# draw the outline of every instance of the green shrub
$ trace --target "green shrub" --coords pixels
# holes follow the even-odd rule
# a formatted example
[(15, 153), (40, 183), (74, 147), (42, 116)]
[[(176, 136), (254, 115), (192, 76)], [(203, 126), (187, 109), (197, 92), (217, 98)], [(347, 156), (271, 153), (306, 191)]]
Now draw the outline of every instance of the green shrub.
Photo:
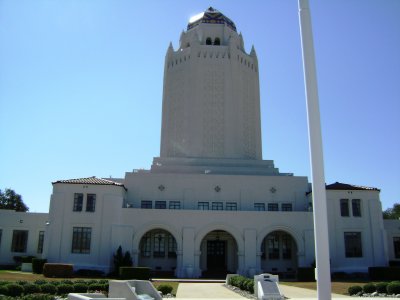
[(44, 265), (47, 261), (46, 259), (33, 258), (32, 261), (32, 269), (33, 273), (40, 274), (44, 273), (43, 272), (43, 269)]
[(106, 279), (102, 279), (98, 281), (98, 283), (103, 284), (108, 284), (109, 282), (110, 281)]
[(4, 280), (0, 281), (0, 286), (6, 285), (12, 283), (9, 281), (2, 281)]
[(398, 280), (400, 277), (400, 267), (370, 267), (368, 268), (369, 278), (372, 280)]
[(26, 295), (21, 298), (21, 300), (55, 300), (55, 297), (51, 295), (45, 294), (29, 294), (31, 295)]
[(8, 295), (8, 289), (7, 285), (0, 285), (0, 295)]
[(77, 279), (79, 280), (75, 280), (74, 283), (74, 284), (79, 283), (86, 284), (87, 286), (87, 281), (86, 281), (82, 279)]
[(368, 294), (375, 292), (376, 290), (376, 285), (372, 283), (368, 283), (364, 285), (363, 288), (363, 292), (366, 293), (370, 293)]
[(97, 280), (92, 280), (94, 279), (86, 281), (86, 284), (89, 285), (93, 284), (97, 284), (100, 282)]
[(65, 295), (69, 293), (73, 293), (74, 291), (74, 286), (70, 284), (61, 284), (57, 286), (57, 295)]
[(84, 283), (75, 283), (73, 284), (74, 290), (74, 292), (79, 293), (86, 293), (88, 290), (88, 285)]
[(47, 281), (42, 279), (37, 279), (39, 280), (34, 281), (35, 284), (42, 285), (48, 283)]
[(62, 280), (61, 279), (60, 284), (67, 284), (72, 285), (75, 283), (72, 281), (67, 279), (66, 280)]
[(29, 294), (40, 293), (41, 291), (40, 285), (34, 284), (27, 284), (23, 286), (24, 290), (24, 294), (26, 295)]
[(385, 293), (387, 292), (387, 288), (388, 282), (379, 282), (381, 283), (377, 283), (376, 286), (376, 291), (379, 293)]
[(109, 292), (109, 283), (102, 284), (103, 287), (102, 290), (103, 291), (107, 293)]
[(17, 297), (21, 296), (24, 290), (22, 285), (14, 284), (13, 283), (6, 285), (6, 286), (8, 290), (6, 295), (8, 296)]
[(297, 270), (297, 280), (300, 281), (308, 282), (315, 281), (315, 269), (312, 267), (299, 267)]
[(55, 295), (57, 291), (57, 289), (55, 285), (48, 283), (44, 284), (40, 285), (40, 286), (42, 293), (53, 295)]
[(61, 281), (49, 281), (48, 283), (54, 286), (57, 286), (61, 284)]
[(93, 283), (89, 285), (88, 288), (89, 291), (102, 291), (104, 287), (104, 285), (102, 284), (97, 283)]
[(349, 296), (350, 295), (355, 295), (362, 291), (363, 290), (362, 287), (357, 285), (358, 286), (350, 286), (348, 289)]
[(254, 294), (254, 280), (250, 279), (248, 279), (247, 282), (246, 287), (246, 291), (247, 291), (252, 294)]
[(33, 258), (35, 258), (35, 256), (22, 256), (21, 258), (21, 262), (24, 263), (32, 263)]
[(162, 284), (157, 287), (157, 288), (158, 291), (162, 291), (160, 292), (164, 295), (170, 294), (172, 292), (173, 288), (172, 286), (164, 284)]
[(120, 267), (119, 270), (119, 274), (120, 278), (124, 280), (129, 279), (145, 280), (149, 280), (150, 278), (150, 268), (146, 267)]
[(15, 282), (16, 284), (24, 286), (24, 285), (28, 284), (28, 281), (23, 280), (19, 280)]
[(392, 281), (394, 282), (390, 282), (387, 286), (387, 293), (390, 294), (400, 294), (400, 281)]
[(73, 265), (71, 264), (63, 264), (49, 263), (45, 263), (43, 269), (43, 275), (46, 277), (67, 278), (71, 278), (73, 275)]

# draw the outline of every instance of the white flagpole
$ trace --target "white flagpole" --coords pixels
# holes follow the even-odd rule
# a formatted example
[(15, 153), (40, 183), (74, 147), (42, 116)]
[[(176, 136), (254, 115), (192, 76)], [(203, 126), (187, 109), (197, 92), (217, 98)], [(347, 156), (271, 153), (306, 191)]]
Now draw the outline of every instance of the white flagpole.
[(313, 209), (316, 264), (316, 275), (318, 299), (323, 300), (331, 300), (330, 260), (326, 197), (323, 158), (322, 140), (320, 118), (316, 72), (311, 21), (308, 0), (299, 0), (299, 14), (301, 35), (304, 75), (308, 120), (309, 140), (312, 182)]

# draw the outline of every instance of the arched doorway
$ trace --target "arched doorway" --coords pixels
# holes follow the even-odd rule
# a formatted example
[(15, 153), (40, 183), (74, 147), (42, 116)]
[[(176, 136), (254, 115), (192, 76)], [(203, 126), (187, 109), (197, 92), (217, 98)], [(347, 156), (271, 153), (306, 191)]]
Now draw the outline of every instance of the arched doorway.
[(294, 277), (298, 265), (297, 256), (297, 246), (296, 242), (292, 236), (288, 233), (281, 230), (270, 232), (264, 239), (261, 244), (261, 267), (262, 271), (267, 273), (278, 274), (284, 277)]
[(215, 230), (208, 233), (202, 240), (200, 246), (200, 251), (201, 253), (199, 266), (202, 271), (202, 276), (210, 278), (224, 277), (227, 273), (236, 273), (238, 262), (237, 256), (238, 250), (237, 244), (235, 238), (228, 232), (221, 230)]
[(177, 244), (173, 235), (169, 232), (163, 229), (154, 229), (145, 233), (142, 237), (140, 241), (138, 261), (138, 266), (147, 267), (151, 268), (156, 276), (170, 276), (175, 275), (176, 265), (177, 267)]

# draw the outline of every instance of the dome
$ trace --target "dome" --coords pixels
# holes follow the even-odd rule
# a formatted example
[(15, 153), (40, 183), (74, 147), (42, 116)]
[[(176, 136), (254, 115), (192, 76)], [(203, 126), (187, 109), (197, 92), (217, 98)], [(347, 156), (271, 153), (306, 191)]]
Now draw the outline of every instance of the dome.
[(234, 22), (217, 10), (212, 7), (209, 7), (206, 11), (196, 15), (190, 18), (188, 26), (187, 25), (187, 30), (189, 30), (193, 28), (202, 23), (213, 24), (225, 24), (230, 28), (236, 32), (236, 27), (234, 23)]

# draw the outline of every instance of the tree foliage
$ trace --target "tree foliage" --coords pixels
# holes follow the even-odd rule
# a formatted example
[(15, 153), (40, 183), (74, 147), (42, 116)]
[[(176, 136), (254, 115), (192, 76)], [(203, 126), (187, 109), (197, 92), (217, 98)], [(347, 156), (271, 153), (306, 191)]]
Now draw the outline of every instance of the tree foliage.
[(389, 208), (384, 211), (383, 212), (383, 218), (386, 219), (400, 219), (400, 203), (395, 203), (392, 208)]
[(14, 190), (6, 188), (4, 191), (0, 190), (0, 209), (5, 209), (14, 210), (20, 212), (25, 212), (29, 211), (29, 209), (23, 201), (21, 195), (17, 194)]
[(132, 265), (132, 260), (131, 255), (129, 251), (126, 251), (124, 255), (121, 246), (119, 246), (116, 253), (113, 255), (114, 261), (114, 273), (115, 271), (117, 275), (120, 267), (131, 267)]

